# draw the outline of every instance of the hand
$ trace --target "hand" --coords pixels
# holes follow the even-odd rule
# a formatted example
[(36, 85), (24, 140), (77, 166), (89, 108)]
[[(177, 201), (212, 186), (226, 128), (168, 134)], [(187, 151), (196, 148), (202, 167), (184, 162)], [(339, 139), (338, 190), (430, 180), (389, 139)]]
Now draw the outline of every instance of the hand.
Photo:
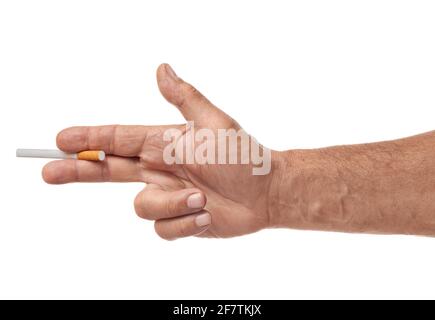
[[(269, 203), (275, 171), (278, 153), (272, 152), (272, 170), (270, 174), (262, 175), (253, 175), (254, 164), (169, 164), (164, 161), (164, 151), (169, 142), (164, 140), (164, 136), (168, 129), (180, 129), (183, 133), (175, 142), (177, 150), (186, 146), (190, 132), (184, 125), (162, 126), (131, 126), (112, 125), (95, 127), (73, 127), (64, 130), (57, 135), (57, 146), (65, 152), (75, 152), (94, 149), (104, 150), (108, 156), (106, 161), (100, 163), (76, 160), (63, 160), (50, 162), (43, 168), (43, 178), (47, 183), (58, 184), (74, 182), (146, 182), (146, 188), (138, 194), (134, 202), (136, 213), (143, 218), (155, 221), (155, 230), (163, 239), (173, 239), (194, 235), (204, 237), (230, 237), (254, 232), (272, 225)], [(207, 128), (216, 134), (218, 129), (232, 129), (239, 130), (240, 126), (231, 118), (211, 103), (192, 86), (177, 76), (168, 64), (162, 64), (157, 71), (157, 79), (160, 91), (167, 100), (178, 108), (186, 120), (194, 122), (195, 130)], [(239, 156), (245, 150), (238, 142), (236, 151)]]

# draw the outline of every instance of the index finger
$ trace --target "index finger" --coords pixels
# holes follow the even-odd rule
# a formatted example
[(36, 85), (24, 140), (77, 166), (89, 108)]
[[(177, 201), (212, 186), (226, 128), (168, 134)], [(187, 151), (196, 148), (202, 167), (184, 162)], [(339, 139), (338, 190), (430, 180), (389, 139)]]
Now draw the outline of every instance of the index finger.
[(149, 126), (131, 125), (127, 126), (123, 125), (107, 125), (105, 126), (80, 126), (68, 128), (61, 131), (57, 136), (57, 144), (58, 148), (66, 152), (73, 153), (85, 150), (102, 150), (109, 154), (127, 157), (135, 157), (139, 155), (146, 141), (149, 131), (154, 128)]

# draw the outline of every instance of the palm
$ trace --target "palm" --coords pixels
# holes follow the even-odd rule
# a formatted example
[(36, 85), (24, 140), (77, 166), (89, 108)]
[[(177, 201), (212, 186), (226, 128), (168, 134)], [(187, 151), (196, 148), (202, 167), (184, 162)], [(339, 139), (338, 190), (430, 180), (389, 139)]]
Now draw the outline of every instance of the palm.
[[(203, 191), (207, 198), (206, 210), (213, 215), (213, 225), (205, 232), (199, 236), (214, 237), (226, 237), (249, 233), (259, 230), (268, 224), (267, 203), (268, 187), (271, 183), (270, 176), (256, 176), (252, 174), (252, 165), (232, 164), (207, 164), (203, 165), (195, 164), (184, 164), (169, 166), (162, 160), (163, 149), (167, 143), (163, 143), (163, 133), (169, 127), (153, 127), (149, 136), (149, 141), (143, 147), (140, 158), (143, 168), (165, 171), (169, 173), (152, 182), (153, 184), (166, 190), (177, 190), (194, 187)], [(219, 123), (219, 119), (210, 119), (210, 123)], [(239, 130), (239, 125), (234, 124), (233, 129)], [(178, 140), (182, 142), (185, 138), (185, 134)], [(183, 126), (170, 126), (176, 128), (180, 128)], [(224, 114), (218, 116), (226, 118)], [(234, 123), (231, 119), (228, 123)]]
[[(206, 210), (210, 212), (214, 218), (212, 226), (204, 233), (199, 235), (210, 236), (224, 237), (233, 236), (254, 232), (268, 225), (267, 216), (267, 203), (266, 199), (267, 191), (265, 187), (267, 183), (258, 183), (248, 170), (232, 168), (218, 168), (215, 166), (200, 170), (198, 175), (195, 169), (191, 170), (187, 169), (186, 172), (190, 178), (190, 182), (196, 187), (204, 191), (208, 199)], [(266, 179), (262, 177), (259, 179)]]

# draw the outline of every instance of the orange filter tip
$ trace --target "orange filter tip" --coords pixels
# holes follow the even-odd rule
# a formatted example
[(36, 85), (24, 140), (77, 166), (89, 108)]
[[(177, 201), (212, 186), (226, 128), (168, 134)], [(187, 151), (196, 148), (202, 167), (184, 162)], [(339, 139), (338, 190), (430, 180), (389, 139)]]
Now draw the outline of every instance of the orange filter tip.
[(104, 151), (96, 150), (87, 150), (89, 151), (84, 151), (77, 153), (77, 159), (79, 160), (98, 161), (103, 161), (105, 158), (105, 153)]

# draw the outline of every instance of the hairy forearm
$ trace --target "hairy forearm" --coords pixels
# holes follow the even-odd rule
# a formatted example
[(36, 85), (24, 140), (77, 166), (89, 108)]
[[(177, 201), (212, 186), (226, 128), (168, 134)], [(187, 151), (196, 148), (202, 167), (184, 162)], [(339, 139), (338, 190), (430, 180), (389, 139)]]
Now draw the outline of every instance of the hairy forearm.
[(313, 150), (301, 150), (276, 153), (276, 170), (270, 198), (271, 223), (273, 227), (354, 232), (435, 235), (435, 132), (400, 140), (353, 146), (342, 146)]

